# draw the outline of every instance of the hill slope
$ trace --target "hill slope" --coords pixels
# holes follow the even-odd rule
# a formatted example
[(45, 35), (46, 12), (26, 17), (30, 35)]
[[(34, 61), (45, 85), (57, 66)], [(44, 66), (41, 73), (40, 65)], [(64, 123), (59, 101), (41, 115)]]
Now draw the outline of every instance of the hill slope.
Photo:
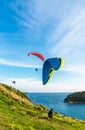
[(84, 130), (85, 128), (85, 121), (80, 121), (76, 119), (73, 119), (69, 117), (63, 116), (57, 113), (54, 113), (54, 117), (51, 121), (47, 116), (48, 110), (44, 107), (41, 105), (33, 105), (30, 100), (25, 95), (25, 94), (4, 84), (1, 84), (0, 82), (0, 130), (77, 130)]

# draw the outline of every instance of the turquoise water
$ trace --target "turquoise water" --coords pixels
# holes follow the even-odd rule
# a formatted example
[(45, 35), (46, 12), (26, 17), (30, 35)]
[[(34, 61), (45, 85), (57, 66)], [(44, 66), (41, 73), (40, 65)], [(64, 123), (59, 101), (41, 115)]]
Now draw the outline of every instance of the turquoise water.
[(33, 100), (31, 101), (35, 104), (41, 104), (50, 109), (51, 108), (55, 109), (53, 110), (60, 113), (63, 115), (65, 115), (69, 116), (83, 120), (85, 120), (85, 104), (67, 104), (63, 102), (67, 95), (71, 93), (27, 93), (27, 96)]

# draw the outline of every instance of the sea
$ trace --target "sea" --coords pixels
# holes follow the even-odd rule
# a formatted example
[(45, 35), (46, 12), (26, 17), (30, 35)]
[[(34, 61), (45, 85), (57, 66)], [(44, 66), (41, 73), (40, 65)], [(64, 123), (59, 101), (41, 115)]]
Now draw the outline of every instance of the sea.
[(44, 106), (49, 109), (53, 108), (54, 112), (57, 112), (63, 115), (68, 116), (82, 120), (85, 120), (85, 104), (70, 104), (64, 103), (64, 99), (71, 93), (26, 93), (27, 96), (31, 99), (33, 104), (40, 104)]

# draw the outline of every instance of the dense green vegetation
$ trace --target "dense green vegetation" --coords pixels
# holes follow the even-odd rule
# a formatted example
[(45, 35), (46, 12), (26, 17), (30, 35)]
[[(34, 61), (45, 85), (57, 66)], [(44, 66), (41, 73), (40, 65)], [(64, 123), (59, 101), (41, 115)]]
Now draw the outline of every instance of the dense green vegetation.
[(0, 130), (77, 130), (84, 130), (85, 128), (85, 121), (81, 120), (78, 120), (74, 118), (63, 116), (56, 112), (54, 115), (53, 119), (49, 119), (47, 116), (48, 111), (44, 106), (36, 104), (37, 105), (33, 105), (30, 100), (30, 99), (27, 98), (26, 95), (18, 90), (18, 91), (13, 88), (3, 84), (0, 84)]
[(65, 103), (85, 103), (85, 91), (81, 92), (76, 92), (71, 94), (67, 96), (64, 100)]

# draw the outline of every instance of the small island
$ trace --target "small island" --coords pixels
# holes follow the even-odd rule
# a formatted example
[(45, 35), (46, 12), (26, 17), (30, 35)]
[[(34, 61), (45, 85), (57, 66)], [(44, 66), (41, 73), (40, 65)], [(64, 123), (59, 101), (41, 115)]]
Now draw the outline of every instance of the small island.
[(70, 94), (64, 99), (64, 103), (75, 104), (85, 104), (85, 91), (81, 91), (83, 92), (75, 92), (71, 94)]

